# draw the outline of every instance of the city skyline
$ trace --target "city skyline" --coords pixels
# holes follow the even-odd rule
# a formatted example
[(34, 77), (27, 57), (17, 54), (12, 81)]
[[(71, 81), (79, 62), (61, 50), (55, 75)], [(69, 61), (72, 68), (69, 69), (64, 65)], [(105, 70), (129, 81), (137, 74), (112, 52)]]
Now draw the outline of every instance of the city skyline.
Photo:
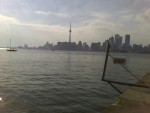
[(149, 22), (150, 15), (149, 17), (150, 9), (150, 1), (146, 0), (134, 0), (132, 1), (128, 0), (124, 1), (114, 0), (109, 1), (103, 0), (75, 0), (77, 1), (69, 0), (44, 0), (42, 1), (38, 0), (34, 1), (26, 0), (0, 0), (0, 24), (1, 28), (0, 33), (0, 46), (3, 47), (8, 45), (9, 38), (12, 37), (12, 45), (17, 46), (27, 43), (30, 46), (37, 46), (41, 45), (47, 41), (55, 44), (59, 41), (68, 41), (68, 33), (70, 21), (71, 19), (72, 33), (71, 31), (72, 38), (70, 39), (74, 42), (78, 42), (80, 40), (89, 44), (93, 42), (103, 42), (106, 38), (118, 33), (122, 36), (126, 34), (130, 34), (132, 36), (131, 40), (131, 44), (139, 44), (148, 45), (150, 42), (149, 31), (150, 27)]
[(108, 41), (111, 47), (110, 50), (111, 52), (128, 53), (128, 52), (131, 53), (150, 53), (150, 44), (149, 44), (146, 46), (145, 46), (141, 44), (130, 44), (130, 34), (126, 34), (125, 37), (124, 42), (123, 40), (123, 36), (122, 36), (118, 34), (114, 34), (116, 35), (112, 36), (104, 41), (105, 42), (92, 42), (90, 45), (85, 42), (80, 41), (76, 42), (71, 42), (70, 37), (70, 29), (69, 32), (69, 41), (65, 42), (57, 42), (57, 44), (55, 44), (47, 42), (43, 45), (36, 47), (31, 47), (30, 45), (30, 47), (26, 44), (23, 45), (25, 46), (19, 46), (16, 48), (23, 49), (35, 49), (48, 50), (52, 50), (52, 51), (56, 50), (60, 50), (75, 51), (90, 51), (105, 52), (107, 48), (108, 43)]

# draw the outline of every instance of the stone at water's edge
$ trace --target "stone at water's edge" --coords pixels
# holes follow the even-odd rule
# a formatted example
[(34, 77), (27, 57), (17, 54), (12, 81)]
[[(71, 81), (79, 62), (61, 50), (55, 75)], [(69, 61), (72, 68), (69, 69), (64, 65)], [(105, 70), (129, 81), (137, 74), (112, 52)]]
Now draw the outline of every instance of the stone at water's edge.
[[(136, 87), (133, 86), (131, 87), (124, 92), (121, 96), (119, 96), (118, 100), (104, 111), (104, 113), (150, 113), (150, 88), (146, 88)], [(142, 81), (145, 83), (143, 84), (150, 87), (150, 72), (146, 74), (142, 79)], [(136, 84), (140, 84), (138, 81)]]

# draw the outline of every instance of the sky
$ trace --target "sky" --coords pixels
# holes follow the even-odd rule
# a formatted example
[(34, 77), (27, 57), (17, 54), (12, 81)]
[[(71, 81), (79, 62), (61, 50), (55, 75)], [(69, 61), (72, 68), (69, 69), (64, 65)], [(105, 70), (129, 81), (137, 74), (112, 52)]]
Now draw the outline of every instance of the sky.
[(12, 45), (17, 46), (27, 44), (30, 46), (35, 46), (44, 45), (47, 41), (55, 44), (59, 41), (69, 41), (69, 32), (70, 20), (72, 25), (72, 41), (78, 43), (79, 40), (83, 42), (87, 42), (89, 44), (92, 42), (103, 42), (111, 36), (116, 34), (120, 34), (124, 38), (126, 34), (131, 34), (131, 44), (141, 44), (146, 45), (150, 44), (150, 0), (0, 0), (0, 47), (4, 47), (8, 46), (10, 37), (11, 37), (12, 41)]

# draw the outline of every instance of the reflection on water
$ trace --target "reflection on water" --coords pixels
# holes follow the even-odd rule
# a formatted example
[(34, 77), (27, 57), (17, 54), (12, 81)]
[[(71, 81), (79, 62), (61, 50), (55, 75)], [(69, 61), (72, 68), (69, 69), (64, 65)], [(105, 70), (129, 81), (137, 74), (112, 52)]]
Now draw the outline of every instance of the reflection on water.
[(1, 50), (6, 49), (8, 48), (0, 48)]
[[(119, 94), (106, 83), (102, 82), (101, 78), (105, 56), (105, 53), (91, 52), (82, 52), (60, 51), (51, 51), (29, 50), (19, 50), (18, 52), (14, 53), (3, 51), (1, 52), (0, 57), (0, 108), (2, 113), (98, 113), (104, 110), (108, 105), (112, 103)], [(150, 58), (149, 60), (150, 55), (138, 54), (113, 54), (113, 56), (122, 56), (127, 58), (127, 66), (130, 70), (136, 74), (142, 75), (149, 71), (150, 63), (149, 65)], [(108, 63), (107, 76), (112, 79), (115, 75), (117, 79), (121, 79), (122, 78), (129, 81), (133, 78), (128, 79), (126, 73), (116, 66), (117, 65), (112, 65), (111, 59)]]
[(0, 102), (4, 101), (3, 100), (1, 96), (0, 98)]

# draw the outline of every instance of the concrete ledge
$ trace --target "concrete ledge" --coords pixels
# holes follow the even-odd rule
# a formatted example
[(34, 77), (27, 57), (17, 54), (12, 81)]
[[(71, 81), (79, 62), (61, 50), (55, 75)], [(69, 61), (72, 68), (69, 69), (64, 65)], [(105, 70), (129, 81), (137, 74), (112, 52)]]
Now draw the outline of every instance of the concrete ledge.
[[(118, 100), (107, 109), (102, 113), (150, 113), (150, 88), (146, 88), (136, 87), (133, 86), (131, 87), (125, 91), (122, 95), (118, 97)], [(150, 87), (150, 72), (146, 74), (142, 79), (142, 80), (144, 83), (144, 85), (146, 85)], [(137, 82), (136, 84), (140, 84), (142, 83)]]

